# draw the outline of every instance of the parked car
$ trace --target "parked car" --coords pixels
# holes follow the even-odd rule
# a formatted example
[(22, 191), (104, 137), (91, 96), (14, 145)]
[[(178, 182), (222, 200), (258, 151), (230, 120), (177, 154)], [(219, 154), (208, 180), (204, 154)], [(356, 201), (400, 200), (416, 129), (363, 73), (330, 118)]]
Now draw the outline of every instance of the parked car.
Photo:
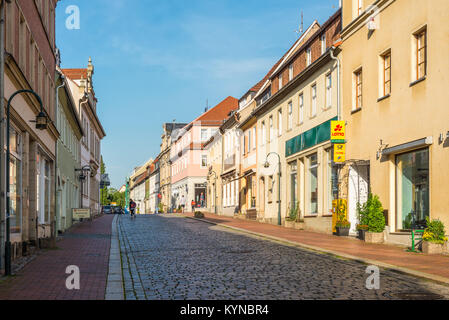
[(102, 207), (103, 214), (113, 214), (113, 211), (111, 206), (107, 205)]
[(114, 214), (123, 214), (123, 212), (122, 208), (117, 206), (118, 207), (114, 207)]

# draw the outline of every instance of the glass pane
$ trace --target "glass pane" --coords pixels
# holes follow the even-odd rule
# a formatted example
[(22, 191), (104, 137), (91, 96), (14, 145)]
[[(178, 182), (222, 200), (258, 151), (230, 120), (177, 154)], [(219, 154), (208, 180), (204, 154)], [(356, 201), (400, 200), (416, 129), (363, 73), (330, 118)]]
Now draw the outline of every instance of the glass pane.
[(425, 218), (429, 216), (429, 156), (428, 149), (425, 149), (397, 156), (396, 164), (397, 166), (397, 185), (396, 187), (398, 203), (397, 230), (410, 230), (413, 220), (420, 224), (425, 222)]
[(317, 214), (318, 212), (318, 174), (317, 159), (317, 155), (314, 155), (309, 158), (309, 185), (310, 213), (313, 214)]
[(11, 156), (10, 165), (10, 227), (11, 233), (21, 233), (21, 194), (20, 189), (21, 191), (20, 178), (20, 161)]

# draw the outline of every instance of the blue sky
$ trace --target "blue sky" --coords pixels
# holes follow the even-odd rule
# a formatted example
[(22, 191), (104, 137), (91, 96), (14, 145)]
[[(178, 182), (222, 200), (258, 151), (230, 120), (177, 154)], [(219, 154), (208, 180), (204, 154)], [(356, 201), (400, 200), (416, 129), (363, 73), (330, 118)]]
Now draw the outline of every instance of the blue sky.
[[(63, 0), (58, 3), (56, 23), (56, 42), (61, 51), (62, 68), (85, 68), (91, 55), (95, 67), (94, 86), (98, 100), (97, 111), (107, 136), (102, 142), (102, 153), (113, 187), (120, 187), (135, 166), (139, 166), (151, 157), (156, 157), (159, 152), (163, 123), (173, 121), (189, 123), (203, 112), (208, 100), (211, 107), (230, 95), (239, 98), (253, 85), (259, 81), (295, 40), (300, 20), (300, 10), (304, 11), (304, 28), (308, 27), (316, 18), (321, 24), (338, 9), (338, 0), (225, 0)], [(76, 5), (80, 8), (81, 22), (79, 30), (67, 30), (64, 24), (68, 16), (65, 12), (69, 5)]]

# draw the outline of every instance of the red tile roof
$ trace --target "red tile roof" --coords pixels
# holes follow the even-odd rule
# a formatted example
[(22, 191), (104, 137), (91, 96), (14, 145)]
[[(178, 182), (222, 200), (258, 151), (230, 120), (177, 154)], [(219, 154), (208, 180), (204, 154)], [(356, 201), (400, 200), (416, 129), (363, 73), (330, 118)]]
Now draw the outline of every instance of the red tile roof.
[(64, 74), (64, 75), (73, 80), (78, 80), (82, 78), (87, 79), (87, 69), (62, 69), (62, 71)]
[(194, 122), (202, 121), (205, 125), (209, 124), (213, 124), (217, 123), (218, 125), (222, 125), (223, 120), (227, 119), (230, 112), (234, 110), (237, 110), (239, 106), (239, 102), (236, 98), (229, 96), (213, 108), (202, 114), (201, 116), (194, 120)]

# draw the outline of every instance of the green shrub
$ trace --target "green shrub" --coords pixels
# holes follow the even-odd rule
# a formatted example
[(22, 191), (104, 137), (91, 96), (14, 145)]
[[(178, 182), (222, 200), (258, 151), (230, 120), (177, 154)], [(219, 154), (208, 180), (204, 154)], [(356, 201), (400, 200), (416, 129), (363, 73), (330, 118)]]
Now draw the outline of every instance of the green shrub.
[(286, 219), (289, 221), (296, 221), (298, 217), (299, 209), (299, 202), (296, 202), (296, 206), (291, 208), (289, 213), (289, 217)]
[(423, 239), (424, 241), (428, 241), (433, 243), (442, 244), (447, 241), (447, 237), (445, 235), (445, 228), (443, 223), (439, 220), (434, 220), (430, 221), (430, 220), (427, 216), (426, 219), (427, 223), (427, 227), (425, 230), (423, 235)]
[(385, 227), (385, 218), (383, 212), (383, 208), (378, 196), (376, 195), (370, 194), (366, 203), (361, 207), (360, 212), (360, 225), (368, 225), (368, 231), (371, 232), (380, 233), (384, 231)]
[(158, 208), (158, 212), (160, 213), (164, 213), (163, 204), (161, 203), (159, 203)]

